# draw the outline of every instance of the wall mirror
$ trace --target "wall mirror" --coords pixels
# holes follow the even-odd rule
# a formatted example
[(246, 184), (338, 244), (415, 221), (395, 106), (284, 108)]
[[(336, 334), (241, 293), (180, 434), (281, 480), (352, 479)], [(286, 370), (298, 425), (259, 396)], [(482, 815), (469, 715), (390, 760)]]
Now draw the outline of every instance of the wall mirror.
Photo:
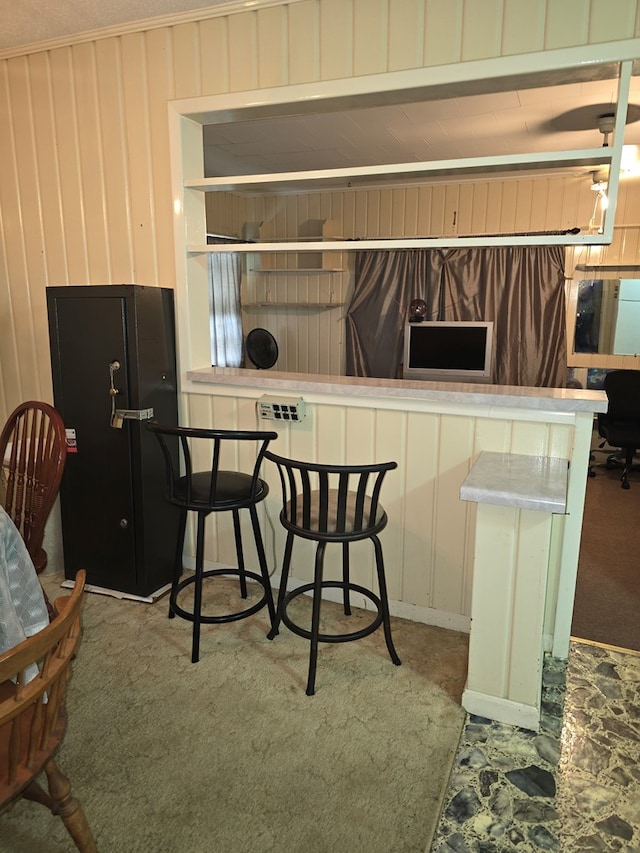
[(617, 279), (588, 279), (580, 281), (578, 285), (574, 347), (574, 353), (597, 353), (611, 355), (640, 355), (640, 279)]

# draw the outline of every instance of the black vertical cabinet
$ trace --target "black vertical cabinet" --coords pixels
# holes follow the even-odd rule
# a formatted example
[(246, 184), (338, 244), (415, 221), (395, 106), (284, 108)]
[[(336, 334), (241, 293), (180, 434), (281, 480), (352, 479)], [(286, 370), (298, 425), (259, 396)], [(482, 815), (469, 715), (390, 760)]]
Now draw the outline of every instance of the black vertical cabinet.
[[(145, 429), (151, 408), (157, 422), (175, 425), (178, 421), (173, 291), (169, 289), (127, 284), (104, 286), (70, 286), (46, 288), (55, 407), (61, 412), (68, 434), (68, 454), (60, 493), (65, 574), (71, 580), (80, 568), (86, 569), (88, 584), (147, 598), (171, 580), (177, 536), (178, 513), (165, 499), (164, 463), (156, 438)], [(113, 408), (129, 412), (118, 429), (112, 415)]]

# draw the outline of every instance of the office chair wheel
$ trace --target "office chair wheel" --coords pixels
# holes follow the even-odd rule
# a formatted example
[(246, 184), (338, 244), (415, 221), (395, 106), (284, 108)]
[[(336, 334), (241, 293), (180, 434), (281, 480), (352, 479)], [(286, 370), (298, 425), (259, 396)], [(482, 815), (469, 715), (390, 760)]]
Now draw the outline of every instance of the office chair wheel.
[(621, 485), (623, 489), (627, 490), (630, 489), (630, 484), (627, 480), (623, 481)]

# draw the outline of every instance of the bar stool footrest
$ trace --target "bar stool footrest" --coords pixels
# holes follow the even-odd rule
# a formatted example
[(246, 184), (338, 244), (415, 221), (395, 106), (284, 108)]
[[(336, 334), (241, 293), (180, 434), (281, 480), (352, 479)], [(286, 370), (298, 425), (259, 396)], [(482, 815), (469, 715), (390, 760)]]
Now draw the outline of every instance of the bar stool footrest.
[[(348, 587), (349, 592), (357, 592), (369, 599), (375, 606), (377, 611), (374, 619), (365, 627), (356, 631), (340, 634), (330, 634), (318, 633), (317, 638), (318, 642), (333, 643), (348, 642), (366, 637), (378, 629), (383, 622), (382, 604), (379, 597), (370, 590), (356, 584), (337, 581), (322, 581), (321, 589), (332, 588), (343, 590)], [(281, 620), (289, 630), (301, 637), (308, 639), (312, 638), (311, 631), (304, 628), (293, 622), (287, 613), (287, 608), (290, 603), (301, 594), (314, 590), (314, 583), (309, 583), (300, 586), (285, 595), (283, 602)]]
[[(246, 570), (244, 574), (245, 578), (253, 580), (260, 585), (263, 591), (262, 597), (255, 603), (246, 609), (229, 614), (225, 614), (214, 616), (200, 615), (199, 622), (203, 624), (216, 624), (237, 621), (254, 614), (267, 605), (268, 601), (264, 579), (256, 573)], [(177, 596), (183, 589), (196, 582), (196, 574), (180, 581), (170, 595), (170, 610), (176, 615), (188, 621), (195, 622), (194, 613), (186, 610), (177, 604)], [(240, 569), (226, 568), (204, 571), (202, 575), (202, 579), (213, 577), (241, 577)]]

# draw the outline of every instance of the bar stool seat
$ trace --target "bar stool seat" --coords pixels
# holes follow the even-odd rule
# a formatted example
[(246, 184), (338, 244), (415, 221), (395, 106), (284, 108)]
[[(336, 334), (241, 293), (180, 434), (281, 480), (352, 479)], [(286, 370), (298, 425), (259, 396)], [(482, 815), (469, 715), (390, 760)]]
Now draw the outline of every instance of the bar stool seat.
[[(277, 433), (264, 431), (238, 431), (164, 426), (151, 422), (147, 428), (157, 436), (165, 460), (167, 499), (180, 509), (181, 515), (169, 607), (169, 618), (180, 617), (193, 623), (192, 662), (199, 661), (200, 625), (233, 622), (247, 617), (267, 606), (272, 626), (276, 617), (270, 581), (256, 506), (267, 497), (269, 490), (267, 483), (257, 475), (269, 442), (277, 437)], [(208, 515), (217, 512), (232, 512), (238, 566), (204, 571), (205, 521)], [(230, 576), (239, 578), (241, 598), (248, 598), (247, 579), (254, 581), (261, 589), (261, 596), (248, 607), (228, 613), (209, 615), (202, 613), (202, 593), (204, 579)], [(258, 448), (251, 473), (220, 469), (220, 459), (232, 444), (256, 443)], [(249, 510), (260, 569), (259, 574), (245, 568), (240, 517), (240, 509)], [(182, 559), (188, 512), (197, 513), (195, 575), (182, 579), (183, 567)], [(209, 470), (193, 471), (193, 456), (205, 451), (211, 460)], [(193, 585), (194, 591), (192, 611), (178, 604), (179, 593)]]
[[(275, 639), (281, 621), (290, 631), (310, 641), (310, 653), (306, 695), (314, 695), (318, 647), (319, 643), (341, 643), (360, 639), (383, 627), (387, 649), (395, 666), (401, 663), (393, 645), (382, 548), (377, 534), (387, 525), (387, 515), (379, 501), (381, 485), (386, 472), (397, 467), (395, 462), (361, 466), (333, 466), (307, 463), (285, 458), (268, 451), (264, 457), (278, 465), (284, 504), (279, 518), (287, 534), (275, 621), (267, 637)], [(322, 592), (327, 589), (341, 590), (344, 613), (351, 616), (351, 593), (358, 593), (373, 603), (375, 615), (368, 624), (357, 630), (331, 633), (320, 630), (320, 619)], [(349, 544), (364, 539), (370, 539), (374, 546), (378, 586), (378, 593), (350, 580)], [(313, 582), (302, 584), (287, 592), (293, 546), (295, 536), (317, 541)], [(342, 575), (340, 580), (324, 580), (324, 556), (328, 542), (342, 543)], [(289, 606), (297, 597), (312, 592), (312, 613), (310, 630), (296, 623), (289, 612)]]

